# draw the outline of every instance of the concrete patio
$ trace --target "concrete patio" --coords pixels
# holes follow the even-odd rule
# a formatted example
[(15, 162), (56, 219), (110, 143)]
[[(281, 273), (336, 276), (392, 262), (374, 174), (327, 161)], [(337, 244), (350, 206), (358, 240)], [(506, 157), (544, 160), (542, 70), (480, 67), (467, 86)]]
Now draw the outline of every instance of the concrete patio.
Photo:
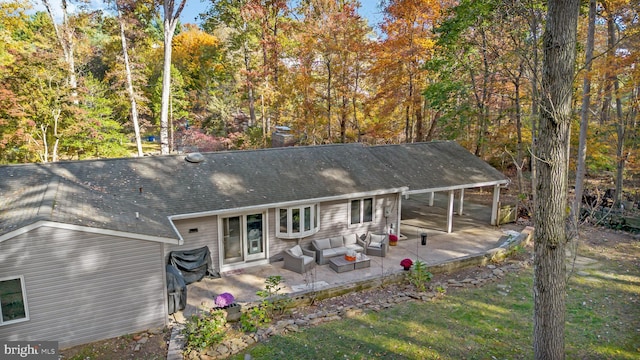
[[(257, 291), (264, 289), (265, 279), (272, 275), (281, 275), (283, 280), (281, 293), (287, 293), (293, 296), (323, 289), (345, 286), (346, 284), (370, 280), (375, 281), (393, 274), (403, 272), (400, 261), (405, 258), (424, 261), (428, 266), (433, 266), (451, 261), (458, 258), (481, 254), (498, 246), (503, 236), (519, 232), (522, 228), (512, 224), (504, 227), (490, 226), (490, 207), (464, 201), (463, 216), (454, 215), (453, 233), (446, 233), (446, 210), (447, 198), (444, 194), (436, 195), (433, 208), (429, 206), (429, 194), (412, 195), (410, 199), (403, 199), (402, 205), (401, 238), (397, 246), (390, 247), (386, 257), (369, 256), (371, 260), (371, 267), (348, 272), (336, 273), (327, 265), (318, 265), (304, 275), (284, 269), (282, 261), (266, 265), (222, 274), (222, 278), (206, 278), (201, 281), (189, 285), (187, 293), (188, 297), (186, 310), (175, 315), (176, 320), (194, 313), (200, 308), (211, 308), (216, 295), (225, 292), (233, 294), (240, 303), (258, 300)], [(427, 232), (427, 245), (421, 245), (420, 233)]]

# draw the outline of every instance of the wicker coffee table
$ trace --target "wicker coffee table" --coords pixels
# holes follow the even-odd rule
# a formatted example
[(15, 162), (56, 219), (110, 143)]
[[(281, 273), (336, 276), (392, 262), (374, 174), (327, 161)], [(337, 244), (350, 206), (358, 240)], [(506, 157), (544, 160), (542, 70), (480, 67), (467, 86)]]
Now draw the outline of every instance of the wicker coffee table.
[(363, 254), (359, 254), (354, 261), (349, 261), (344, 258), (344, 256), (338, 256), (330, 259), (329, 264), (331, 268), (336, 272), (339, 273), (351, 271), (358, 269), (370, 267), (370, 258), (369, 258)]

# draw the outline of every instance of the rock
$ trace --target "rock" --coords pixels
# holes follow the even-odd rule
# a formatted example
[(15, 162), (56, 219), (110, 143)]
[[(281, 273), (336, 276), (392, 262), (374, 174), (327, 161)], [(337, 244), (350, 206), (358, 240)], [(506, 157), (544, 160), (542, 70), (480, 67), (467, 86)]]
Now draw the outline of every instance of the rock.
[(255, 343), (256, 342), (254, 338), (252, 336), (248, 336), (246, 335), (242, 337), (243, 342), (247, 344), (247, 345), (251, 345)]
[(158, 335), (164, 333), (164, 328), (162, 327), (158, 327), (160, 328), (149, 329), (148, 332), (149, 334)]
[(215, 351), (222, 355), (225, 355), (229, 353), (229, 348), (226, 346), (222, 344), (215, 349)]
[(139, 344), (136, 344), (133, 351), (136, 352), (138, 352), (141, 348), (141, 344), (137, 343)]
[(140, 338), (137, 342), (139, 344), (144, 344), (148, 342), (149, 338), (146, 336), (144, 336)]
[(353, 318), (362, 315), (363, 311), (360, 309), (350, 309), (346, 311), (344, 315), (347, 318)]

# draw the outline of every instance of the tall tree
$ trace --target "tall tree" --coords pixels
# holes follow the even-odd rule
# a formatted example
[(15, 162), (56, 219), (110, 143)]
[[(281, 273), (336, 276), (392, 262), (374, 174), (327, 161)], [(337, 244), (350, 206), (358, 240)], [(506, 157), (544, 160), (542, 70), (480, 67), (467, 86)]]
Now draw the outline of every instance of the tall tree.
[(61, 0), (62, 24), (58, 25), (54, 14), (55, 12), (49, 0), (41, 0), (47, 11), (54, 28), (56, 36), (63, 51), (65, 61), (68, 67), (68, 79), (72, 94), (72, 100), (74, 104), (78, 104), (77, 91), (77, 80), (75, 64), (74, 48), (75, 50), (74, 30), (69, 20), (68, 5), (67, 0)]
[(383, 99), (386, 104), (382, 108), (382, 115), (392, 117), (402, 117), (404, 121), (404, 142), (423, 141), (423, 100), (422, 91), (426, 86), (426, 70), (422, 64), (431, 57), (435, 39), (433, 30), (441, 15), (441, 2), (430, 0), (411, 1), (407, 0), (391, 0), (386, 2), (384, 21), (380, 28), (385, 36), (380, 42), (378, 49), (376, 62), (372, 67), (371, 75), (377, 75), (379, 79), (377, 95)]
[(240, 83), (242, 90), (246, 93), (249, 110), (249, 126), (257, 125), (256, 108), (256, 89), (260, 81), (261, 72), (256, 65), (255, 56), (256, 52), (259, 47), (260, 24), (252, 15), (252, 9), (248, 4), (249, 0), (211, 0), (211, 7), (204, 16), (203, 28), (208, 32), (221, 31), (229, 32), (227, 40), (224, 44), (227, 56), (226, 63), (227, 68), (243, 66), (244, 70), (239, 72), (243, 79)]
[(164, 19), (163, 23), (164, 41), (164, 54), (161, 103), (160, 135), (161, 149), (161, 154), (167, 154), (170, 152), (169, 141), (169, 108), (171, 85), (171, 70), (172, 48), (172, 41), (179, 19), (187, 0), (180, 0), (177, 9), (175, 0), (163, 0)]
[(133, 124), (137, 151), (137, 156), (142, 157), (143, 155), (142, 144), (141, 139), (137, 105), (133, 84), (131, 69), (130, 65), (127, 45), (127, 41), (125, 33), (125, 20), (121, 11), (121, 6), (117, 0), (115, 0), (115, 4), (120, 33), (121, 42), (122, 46), (123, 60), (125, 66), (126, 84), (127, 92), (129, 97), (131, 109), (131, 119)]
[(579, 0), (553, 0), (548, 3), (547, 19), (543, 39), (543, 55), (542, 90), (540, 114), (540, 134), (538, 151), (535, 155), (539, 173), (537, 181), (538, 196), (535, 200), (534, 283), (534, 355), (536, 359), (564, 359), (564, 329), (566, 306), (565, 302), (566, 274), (565, 257), (566, 235), (568, 172), (568, 149), (572, 108), (572, 86), (574, 77), (575, 51)]
[(587, 136), (589, 119), (589, 115), (591, 84), (591, 72), (594, 48), (596, 11), (596, 0), (589, 0), (588, 30), (585, 54), (585, 65), (582, 92), (583, 99), (582, 99), (579, 140), (577, 162), (575, 186), (575, 196), (572, 208), (572, 221), (573, 231), (577, 231), (578, 223), (580, 216), (583, 190), (583, 186), (586, 169)]

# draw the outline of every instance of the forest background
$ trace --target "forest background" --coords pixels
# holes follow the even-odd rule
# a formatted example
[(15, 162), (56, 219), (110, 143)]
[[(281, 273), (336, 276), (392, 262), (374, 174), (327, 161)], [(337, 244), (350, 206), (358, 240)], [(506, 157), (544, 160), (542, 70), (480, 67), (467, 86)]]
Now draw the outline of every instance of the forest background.
[[(355, 0), (219, 0), (203, 2), (198, 24), (177, 24), (172, 36), (167, 37), (167, 21), (180, 12), (182, 3), (124, 0), (104, 2), (98, 11), (95, 2), (37, 0), (1, 0), (0, 11), (0, 163), (42, 162), (107, 157), (136, 156), (136, 136), (156, 146), (144, 146), (147, 152), (158, 151), (163, 104), (168, 108), (168, 152), (209, 151), (271, 147), (271, 136), (277, 126), (289, 127), (298, 145), (356, 142), (379, 144), (453, 139), (501, 170), (514, 169), (520, 191), (526, 186), (525, 174), (535, 150), (541, 87), (542, 37), (546, 14), (545, 2), (536, 0), (477, 1), (467, 0), (379, 0), (380, 21), (375, 30), (358, 12), (361, 4)], [(584, 124), (584, 144), (574, 135), (571, 144), (571, 167), (575, 169), (581, 148), (585, 153), (587, 173), (616, 172), (618, 178), (639, 176), (637, 115), (640, 105), (639, 24), (638, 0), (583, 1), (579, 20), (577, 65), (575, 70), (573, 134), (579, 134)], [(166, 40), (171, 44), (169, 100), (162, 100)], [(588, 37), (590, 23), (594, 37)]]

